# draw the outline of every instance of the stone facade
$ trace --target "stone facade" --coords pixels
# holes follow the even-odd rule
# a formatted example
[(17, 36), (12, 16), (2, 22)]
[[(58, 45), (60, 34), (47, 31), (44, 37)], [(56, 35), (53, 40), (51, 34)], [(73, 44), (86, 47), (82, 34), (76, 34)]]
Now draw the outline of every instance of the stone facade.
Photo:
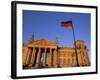
[[(73, 48), (61, 47), (59, 47), (58, 42), (58, 40), (53, 41), (55, 42), (50, 42), (49, 40), (45, 39), (35, 40), (31, 38), (28, 42), (28, 43), (24, 45), (23, 43), (23, 57), (22, 55), (23, 63), (23, 69), (31, 69), (32, 67), (32, 69), (36, 68), (34, 69), (39, 68), (53, 68), (57, 67), (55, 68), (60, 67), (58, 68), (63, 67), (77, 67), (77, 63), (78, 61), (79, 66), (89, 66), (90, 64), (89, 58), (88, 55), (88, 49), (87, 49), (84, 41), (82, 40), (78, 40), (73, 44), (77, 44), (76, 45), (77, 56), (75, 50), (75, 45), (73, 45)], [(76, 56), (79, 59), (77, 60), (76, 61)]]

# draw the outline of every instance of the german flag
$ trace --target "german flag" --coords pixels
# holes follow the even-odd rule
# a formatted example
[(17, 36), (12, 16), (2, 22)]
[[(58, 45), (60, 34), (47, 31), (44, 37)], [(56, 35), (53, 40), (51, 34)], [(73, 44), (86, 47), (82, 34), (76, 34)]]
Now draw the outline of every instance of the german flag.
[(73, 27), (72, 22), (73, 21), (68, 21), (64, 22), (61, 22), (61, 26), (67, 28), (68, 29), (72, 29), (72, 25)]

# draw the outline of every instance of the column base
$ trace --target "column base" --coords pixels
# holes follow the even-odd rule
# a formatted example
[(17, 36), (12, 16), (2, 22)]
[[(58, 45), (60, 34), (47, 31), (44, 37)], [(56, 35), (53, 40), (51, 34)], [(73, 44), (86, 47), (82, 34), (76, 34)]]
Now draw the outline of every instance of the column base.
[(39, 64), (37, 63), (36, 62), (35, 67), (39, 68)]
[(46, 67), (46, 64), (43, 64), (43, 67)]
[(29, 64), (28, 67), (32, 67), (32, 64)]
[(48, 67), (51, 67), (51, 65), (48, 65)]
[(52, 68), (54, 66), (52, 65), (48, 65), (49, 68)]
[(57, 68), (59, 66), (56, 64), (54, 64), (54, 67)]

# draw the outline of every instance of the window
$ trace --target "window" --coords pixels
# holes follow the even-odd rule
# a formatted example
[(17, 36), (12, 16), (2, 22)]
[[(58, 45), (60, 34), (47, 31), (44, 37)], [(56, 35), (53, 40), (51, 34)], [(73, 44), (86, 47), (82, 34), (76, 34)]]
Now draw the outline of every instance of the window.
[(74, 55), (79, 55), (81, 53), (76, 53), (78, 54), (74, 53), (76, 54)]
[(64, 59), (64, 64), (66, 64), (66, 59)]
[(72, 59), (72, 64), (74, 64), (74, 59)]
[(64, 58), (66, 55), (66, 53), (64, 53)]
[(68, 59), (68, 64), (70, 64), (70, 59)]
[(72, 57), (74, 57), (74, 53), (72, 53)]
[(73, 54), (74, 53), (69, 53), (68, 56), (72, 56)]
[(59, 63), (61, 63), (61, 59), (59, 57), (58, 62)]

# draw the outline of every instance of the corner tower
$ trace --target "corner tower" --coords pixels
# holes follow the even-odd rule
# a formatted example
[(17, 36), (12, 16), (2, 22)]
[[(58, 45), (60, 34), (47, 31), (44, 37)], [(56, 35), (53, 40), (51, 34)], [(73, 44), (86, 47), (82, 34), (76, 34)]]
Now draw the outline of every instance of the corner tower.
[[(78, 63), (79, 63), (79, 66), (87, 66), (90, 65), (90, 60), (89, 59), (88, 53), (90, 52), (88, 50), (86, 46), (86, 43), (83, 40), (77, 40), (77, 41), (75, 41), (75, 43), (74, 43), (74, 48), (75, 48), (75, 46), (76, 46), (77, 52), (78, 54), (77, 55), (78, 56)], [(76, 44), (76, 45), (75, 45)]]

